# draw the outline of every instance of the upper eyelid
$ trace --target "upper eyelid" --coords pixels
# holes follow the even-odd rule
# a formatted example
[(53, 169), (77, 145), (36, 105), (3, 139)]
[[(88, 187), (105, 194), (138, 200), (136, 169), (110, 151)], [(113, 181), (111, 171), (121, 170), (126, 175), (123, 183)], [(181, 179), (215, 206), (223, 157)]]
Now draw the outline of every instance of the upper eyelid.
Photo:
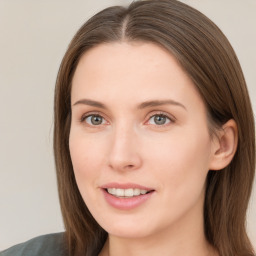
[(172, 115), (164, 111), (153, 111), (151, 112), (150, 112), (147, 118), (147, 120), (156, 115), (161, 115), (165, 116), (171, 120), (172, 121), (176, 121), (176, 118)]
[[(147, 114), (145, 118), (147, 123), (149, 120), (149, 119), (156, 115), (161, 115), (165, 116), (171, 120), (169, 121), (173, 121), (172, 122), (176, 121), (176, 118), (172, 115), (164, 111), (158, 110), (152, 110), (154, 111), (149, 111), (151, 112)], [(79, 118), (81, 122), (82, 121), (83, 121), (88, 117), (92, 115), (100, 116), (100, 117), (104, 118), (107, 122), (111, 122), (111, 119), (106, 117), (102, 112), (98, 111), (90, 111), (85, 113)]]
[(96, 111), (91, 111), (86, 113), (85, 113), (81, 116), (80, 120), (81, 118), (81, 120), (93, 115), (102, 117), (103, 118), (106, 120), (108, 119), (104, 116), (106, 115), (104, 115), (100, 112)]

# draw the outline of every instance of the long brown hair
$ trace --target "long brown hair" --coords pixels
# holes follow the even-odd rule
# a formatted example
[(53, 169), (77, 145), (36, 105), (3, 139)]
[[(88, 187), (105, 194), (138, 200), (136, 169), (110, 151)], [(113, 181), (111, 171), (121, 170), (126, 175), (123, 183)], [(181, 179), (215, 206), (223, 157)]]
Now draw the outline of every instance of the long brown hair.
[(250, 256), (254, 255), (252, 246), (247, 236), (245, 225), (247, 207), (251, 192), (255, 169), (255, 129), (252, 109), (244, 77), (238, 60), (229, 42), (217, 26), (200, 12), (176, 0), (144, 0), (134, 2), (126, 8), (118, 6), (105, 9), (94, 16), (82, 26), (72, 40), (62, 61), (56, 83), (55, 100), (54, 147), (60, 202), (66, 231), (67, 242), (70, 255), (97, 255), (106, 240), (107, 234), (97, 223), (88, 210), (79, 192), (74, 175), (68, 146), (71, 117), (71, 104), (70, 99), (73, 74), (82, 55), (96, 45), (118, 41), (139, 41), (152, 42), (165, 48), (175, 57), (194, 83), (201, 95), (208, 111), (209, 128), (212, 133), (230, 119), (234, 119), (238, 127), (239, 139), (237, 151), (230, 165), (220, 171), (208, 171), (204, 210), (205, 236), (211, 245), (215, 247), (221, 256)]

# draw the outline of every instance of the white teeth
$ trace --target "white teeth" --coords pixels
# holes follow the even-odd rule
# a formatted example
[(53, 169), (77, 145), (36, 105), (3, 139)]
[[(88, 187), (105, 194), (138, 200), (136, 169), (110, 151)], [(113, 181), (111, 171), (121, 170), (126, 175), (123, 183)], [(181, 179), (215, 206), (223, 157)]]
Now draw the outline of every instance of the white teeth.
[(113, 188), (108, 188), (107, 190), (109, 194), (111, 194), (118, 197), (128, 197), (139, 196), (141, 194), (143, 195), (147, 193), (149, 191), (145, 190), (144, 190), (136, 188), (135, 189), (131, 188), (127, 189)]
[(140, 195), (140, 189), (136, 189), (138, 188), (134, 189), (133, 188), (133, 192), (134, 196), (136, 196)]
[(125, 193), (124, 189), (116, 189), (116, 190), (115, 194), (119, 197), (123, 197)]
[(145, 190), (141, 190), (140, 193), (142, 194), (146, 194), (147, 191)]
[(126, 197), (130, 197), (134, 195), (133, 190), (131, 187), (130, 189), (126, 189), (124, 190), (124, 194)]
[(108, 193), (113, 194), (115, 194), (115, 190), (117, 189), (113, 188), (109, 188), (108, 191)]

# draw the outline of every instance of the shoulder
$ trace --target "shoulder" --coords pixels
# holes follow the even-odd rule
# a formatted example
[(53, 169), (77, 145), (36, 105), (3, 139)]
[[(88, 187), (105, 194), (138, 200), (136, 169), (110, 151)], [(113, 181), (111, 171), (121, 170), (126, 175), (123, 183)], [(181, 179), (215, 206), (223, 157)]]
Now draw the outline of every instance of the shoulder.
[(65, 250), (64, 233), (53, 233), (55, 234), (50, 234), (37, 237), (30, 240), (24, 243), (19, 244), (1, 252), (0, 251), (0, 256), (54, 256), (66, 256)]

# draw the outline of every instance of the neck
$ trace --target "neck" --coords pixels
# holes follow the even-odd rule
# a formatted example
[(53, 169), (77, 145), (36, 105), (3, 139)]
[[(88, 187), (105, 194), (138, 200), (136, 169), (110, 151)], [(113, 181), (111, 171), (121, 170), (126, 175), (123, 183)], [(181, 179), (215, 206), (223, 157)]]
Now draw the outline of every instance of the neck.
[(189, 242), (185, 241), (176, 241), (164, 239), (160, 242), (155, 240), (147, 239), (138, 239), (135, 241), (131, 239), (126, 239), (109, 237), (104, 247), (100, 256), (120, 256), (118, 255), (127, 256), (135, 256), (139, 255), (142, 256), (147, 255), (156, 256), (160, 255), (167, 256), (178, 256), (176, 255), (185, 256), (189, 256), (193, 255), (200, 256), (216, 256), (218, 255), (212, 247), (205, 241), (196, 241), (196, 239), (191, 239), (194, 240)]

